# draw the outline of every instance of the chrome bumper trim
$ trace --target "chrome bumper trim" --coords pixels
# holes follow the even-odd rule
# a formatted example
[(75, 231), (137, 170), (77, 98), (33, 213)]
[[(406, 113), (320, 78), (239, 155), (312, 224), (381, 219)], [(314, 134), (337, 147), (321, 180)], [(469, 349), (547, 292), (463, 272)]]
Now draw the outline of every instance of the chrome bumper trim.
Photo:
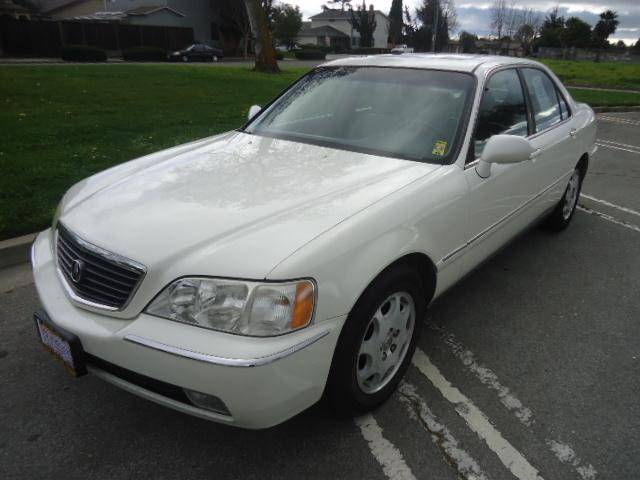
[(328, 330), (319, 333), (297, 344), (276, 353), (262, 357), (245, 359), (221, 357), (192, 351), (169, 345), (150, 339), (131, 334), (125, 336), (124, 340), (146, 347), (182, 357), (222, 366), (235, 367), (253, 367), (266, 365), (291, 355), (309, 346), (323, 338), (329, 334)]

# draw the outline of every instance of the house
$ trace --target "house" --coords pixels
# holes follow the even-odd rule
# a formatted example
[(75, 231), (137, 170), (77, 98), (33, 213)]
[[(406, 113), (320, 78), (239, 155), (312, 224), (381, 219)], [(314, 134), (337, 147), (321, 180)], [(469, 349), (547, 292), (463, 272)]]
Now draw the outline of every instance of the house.
[(192, 28), (195, 39), (204, 43), (210, 43), (218, 40), (218, 35), (214, 10), (212, 1), (208, 0), (33, 0), (45, 16), (54, 20), (116, 21), (133, 25), (141, 25)]
[[(301, 44), (309, 43), (343, 48), (343, 49), (356, 47), (360, 46), (360, 35), (353, 27), (351, 23), (351, 10), (331, 9), (325, 9), (324, 11), (310, 17), (310, 22), (304, 22), (301, 30), (298, 36), (298, 43)], [(376, 27), (373, 36), (373, 47), (380, 48), (388, 48), (388, 41), (389, 19), (386, 15), (378, 10), (375, 10)]]

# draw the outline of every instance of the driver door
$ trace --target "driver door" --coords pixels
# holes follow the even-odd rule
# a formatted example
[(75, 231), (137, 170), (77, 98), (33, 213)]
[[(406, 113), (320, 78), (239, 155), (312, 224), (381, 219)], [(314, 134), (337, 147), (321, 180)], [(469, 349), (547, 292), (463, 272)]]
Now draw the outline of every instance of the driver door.
[(468, 187), (469, 239), (462, 251), (465, 251), (462, 267), (465, 274), (493, 253), (524, 228), (529, 221), (526, 207), (535, 196), (538, 190), (533, 172), (533, 162), (527, 161), (511, 164), (492, 164), (489, 178), (483, 178), (478, 175), (475, 167), (486, 143), (491, 136), (498, 134), (516, 135), (525, 137), (529, 135), (531, 128), (523, 86), (519, 72), (514, 68), (506, 68), (494, 72), (486, 82), (479, 110), (470, 154), (464, 171)]

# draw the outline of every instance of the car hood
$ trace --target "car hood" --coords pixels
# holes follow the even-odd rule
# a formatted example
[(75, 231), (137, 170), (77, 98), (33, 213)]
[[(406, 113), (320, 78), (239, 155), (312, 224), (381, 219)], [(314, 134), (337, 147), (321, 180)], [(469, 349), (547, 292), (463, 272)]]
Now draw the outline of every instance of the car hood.
[(103, 248), (145, 264), (151, 272), (164, 272), (167, 278), (183, 275), (211, 275), (244, 278), (265, 278), (275, 265), (325, 231), (407, 184), (435, 170), (438, 166), (328, 148), (235, 132), (226, 134), (154, 154), (113, 168), (79, 183), (68, 192), (61, 205), (60, 222), (84, 239)]

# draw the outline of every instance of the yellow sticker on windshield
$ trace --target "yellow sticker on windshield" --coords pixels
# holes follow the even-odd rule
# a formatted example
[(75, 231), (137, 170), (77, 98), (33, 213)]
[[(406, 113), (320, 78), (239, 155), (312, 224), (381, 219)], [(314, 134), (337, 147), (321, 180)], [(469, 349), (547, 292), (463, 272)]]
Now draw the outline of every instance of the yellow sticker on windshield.
[(434, 147), (432, 151), (432, 155), (444, 156), (448, 142), (443, 140), (439, 140), (435, 142)]

